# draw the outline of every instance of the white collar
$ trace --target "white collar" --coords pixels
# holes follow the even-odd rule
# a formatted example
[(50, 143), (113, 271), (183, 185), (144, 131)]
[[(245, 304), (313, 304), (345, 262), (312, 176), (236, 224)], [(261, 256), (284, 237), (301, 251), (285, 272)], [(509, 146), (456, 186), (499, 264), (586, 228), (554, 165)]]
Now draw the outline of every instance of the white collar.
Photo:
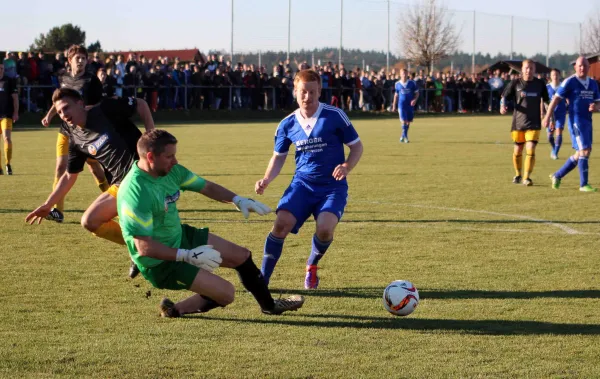
[(308, 138), (311, 133), (318, 119), (323, 108), (323, 103), (319, 102), (319, 105), (317, 110), (312, 117), (308, 118), (304, 118), (299, 107), (295, 112), (296, 119), (304, 131)]

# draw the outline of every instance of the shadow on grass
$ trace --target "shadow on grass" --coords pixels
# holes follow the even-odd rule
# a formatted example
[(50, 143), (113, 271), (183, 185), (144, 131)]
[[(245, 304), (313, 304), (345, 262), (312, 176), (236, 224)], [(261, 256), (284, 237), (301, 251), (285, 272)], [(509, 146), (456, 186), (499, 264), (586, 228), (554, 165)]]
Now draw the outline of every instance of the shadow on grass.
[(381, 317), (346, 315), (299, 314), (285, 315), (271, 319), (264, 318), (250, 319), (236, 319), (205, 315), (190, 315), (183, 318), (193, 319), (197, 318), (238, 323), (284, 325), (317, 328), (343, 328), (366, 329), (399, 329), (429, 332), (452, 332), (481, 335), (596, 335), (600, 334), (600, 325), (594, 324), (567, 324), (531, 321), (493, 320), (463, 320), (443, 319), (403, 318), (391, 316), (387, 317)]
[[(600, 299), (600, 290), (567, 290), (545, 291), (498, 291), (476, 290), (446, 290), (424, 289), (419, 291), (420, 299), (510, 299), (525, 299), (548, 298), (557, 298)], [(286, 293), (291, 293), (314, 297), (367, 298), (380, 298), (383, 294), (384, 287), (365, 287), (357, 288), (328, 289), (310, 290), (280, 289), (274, 288), (270, 289), (273, 294)]]

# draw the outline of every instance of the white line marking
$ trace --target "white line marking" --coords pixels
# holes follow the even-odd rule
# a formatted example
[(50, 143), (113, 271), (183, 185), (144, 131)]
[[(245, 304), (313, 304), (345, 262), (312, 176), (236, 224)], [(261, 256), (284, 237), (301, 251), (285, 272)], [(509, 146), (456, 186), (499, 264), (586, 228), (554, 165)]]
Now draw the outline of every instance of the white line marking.
[(384, 202), (374, 201), (352, 201), (356, 203), (381, 204), (390, 205), (411, 207), (416, 208), (433, 209), (471, 213), (475, 213), (492, 215), (497, 216), (518, 218), (537, 222), (555, 227), (562, 230), (567, 234), (573, 235), (580, 234), (589, 234), (587, 233), (583, 233), (565, 225), (546, 220), (523, 215), (519, 215), (502, 213), (483, 210), (464, 209), (462, 208), (447, 207), (413, 204), (401, 204)]

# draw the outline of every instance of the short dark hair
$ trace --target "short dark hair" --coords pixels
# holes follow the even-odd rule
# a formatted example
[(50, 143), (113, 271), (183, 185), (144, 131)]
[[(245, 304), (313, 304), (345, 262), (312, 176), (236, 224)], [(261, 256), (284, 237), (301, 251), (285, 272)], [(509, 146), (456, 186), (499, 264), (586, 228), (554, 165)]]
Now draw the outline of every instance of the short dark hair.
[(73, 45), (71, 46), (70, 46), (67, 52), (67, 60), (70, 61), (72, 57), (76, 55), (77, 54), (84, 54), (87, 60), (88, 56), (88, 52), (87, 50), (84, 46), (78, 45)]
[(554, 67), (551, 71), (551, 72), (555, 72), (560, 76), (561, 73), (559, 69), (555, 68)]
[(81, 94), (77, 91), (73, 89), (67, 88), (60, 88), (55, 90), (52, 96), (52, 102), (55, 103), (60, 100), (69, 98), (78, 101), (83, 101)]
[(160, 155), (164, 152), (167, 145), (173, 144), (177, 144), (177, 139), (173, 135), (168, 132), (164, 130), (158, 129), (152, 129), (154, 130), (147, 131), (141, 136), (137, 143), (137, 150), (140, 157), (146, 156), (146, 153), (151, 152), (156, 155)]

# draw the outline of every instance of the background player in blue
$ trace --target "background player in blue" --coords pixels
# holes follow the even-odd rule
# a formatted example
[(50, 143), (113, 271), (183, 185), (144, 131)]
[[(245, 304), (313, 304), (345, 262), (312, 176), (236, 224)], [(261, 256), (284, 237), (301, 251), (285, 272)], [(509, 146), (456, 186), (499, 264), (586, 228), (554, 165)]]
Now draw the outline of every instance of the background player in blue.
[(414, 108), (417, 102), (419, 95), (417, 84), (409, 78), (407, 69), (400, 69), (400, 80), (395, 85), (395, 93), (393, 103), (393, 109), (398, 109), (399, 113), (399, 117), (402, 124), (402, 135), (400, 139), (400, 142), (408, 143), (408, 129), (414, 118)]
[[(284, 164), (291, 144), (295, 146), (296, 171), (291, 183), (284, 193), (277, 207), (277, 215), (274, 225), (265, 242), (262, 270), (266, 282), (268, 283), (283, 249), (284, 240), (290, 232), (296, 234), (304, 223), (312, 214), (316, 220), (316, 231), (312, 240), (312, 250), (307, 262), (305, 281), (305, 289), (316, 289), (320, 281), (317, 275), (318, 263), (332, 242), (335, 228), (343, 214), (347, 199), (348, 188), (346, 177), (359, 161), (363, 151), (363, 146), (354, 128), (344, 112), (340, 109), (318, 102), (321, 91), (321, 77), (313, 70), (302, 70), (295, 76), (294, 85), (299, 108), (280, 123), (276, 131), (274, 153), (268, 165), (264, 178), (256, 182), (255, 188), (256, 194), (263, 194), (268, 185), (278, 176)], [(350, 146), (349, 156), (345, 160), (344, 145)]]
[(543, 126), (548, 126), (550, 118), (561, 99), (568, 99), (569, 127), (573, 147), (576, 151), (558, 171), (551, 176), (553, 189), (559, 189), (562, 178), (578, 166), (580, 175), (580, 192), (594, 192), (598, 190), (588, 184), (588, 161), (592, 145), (592, 113), (600, 102), (600, 93), (597, 82), (587, 76), (589, 69), (589, 63), (585, 57), (581, 56), (576, 60), (575, 67), (576, 74), (563, 81), (550, 104), (547, 115), (543, 118)]
[[(547, 128), (548, 136), (548, 140), (552, 149), (551, 154), (551, 158), (555, 160), (558, 159), (558, 153), (562, 144), (562, 134), (564, 129), (566, 118), (566, 102), (563, 98), (558, 104), (554, 112), (554, 121), (550, 123), (549, 128)], [(560, 85), (560, 71), (554, 68), (551, 72), (551, 82), (547, 84), (547, 88), (550, 99), (552, 99)]]

